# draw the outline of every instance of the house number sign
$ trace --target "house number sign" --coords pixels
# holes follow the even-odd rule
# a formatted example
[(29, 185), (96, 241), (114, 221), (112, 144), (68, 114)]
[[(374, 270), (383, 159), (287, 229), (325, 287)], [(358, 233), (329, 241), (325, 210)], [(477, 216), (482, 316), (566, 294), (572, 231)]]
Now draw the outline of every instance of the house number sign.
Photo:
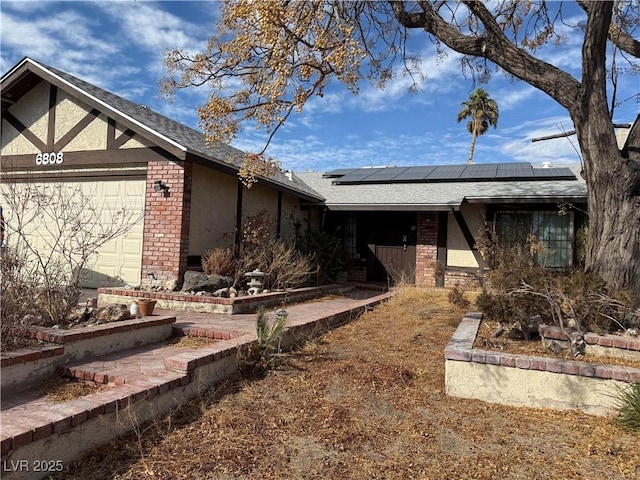
[(36, 155), (35, 161), (36, 165), (49, 165), (62, 164), (64, 160), (64, 156), (63, 152), (53, 152), (49, 153), (40, 153)]

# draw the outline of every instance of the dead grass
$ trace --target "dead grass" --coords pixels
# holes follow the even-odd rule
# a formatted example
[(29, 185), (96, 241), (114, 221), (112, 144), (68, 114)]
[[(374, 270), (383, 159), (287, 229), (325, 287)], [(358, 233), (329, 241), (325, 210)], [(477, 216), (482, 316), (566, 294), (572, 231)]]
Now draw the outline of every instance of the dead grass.
[(54, 478), (77, 479), (355, 479), (581, 479), (588, 478), (629, 479), (639, 477), (640, 438), (609, 420), (573, 412), (556, 412), (539, 409), (513, 408), (444, 396), (444, 349), (463, 313), (450, 307), (445, 293), (404, 288), (397, 296), (352, 323), (332, 331), (289, 357), (282, 368), (260, 380), (250, 381), (234, 378), (154, 424), (141, 439), (133, 434), (105, 447), (91, 451), (68, 471)]
[(55, 402), (66, 402), (93, 393), (98, 390), (99, 386), (92, 382), (86, 382), (75, 379), (57, 376), (43, 383), (39, 390), (39, 394), (43, 397)]
[(507, 337), (507, 332), (496, 338), (492, 338), (492, 334), (499, 329), (499, 322), (482, 320), (474, 346), (474, 347), (489, 350), (496, 350), (510, 353), (526, 355), (552, 357), (584, 361), (605, 364), (625, 366), (635, 368), (640, 368), (640, 359), (636, 358), (617, 356), (603, 356), (587, 355), (583, 357), (573, 358), (569, 350), (561, 351), (555, 353), (548, 349), (545, 349), (540, 339), (530, 341), (511, 339)]
[(165, 341), (165, 344), (169, 345), (178, 346), (176, 347), (195, 349), (210, 346), (219, 341), (217, 340), (204, 337), (182, 336), (174, 336)]

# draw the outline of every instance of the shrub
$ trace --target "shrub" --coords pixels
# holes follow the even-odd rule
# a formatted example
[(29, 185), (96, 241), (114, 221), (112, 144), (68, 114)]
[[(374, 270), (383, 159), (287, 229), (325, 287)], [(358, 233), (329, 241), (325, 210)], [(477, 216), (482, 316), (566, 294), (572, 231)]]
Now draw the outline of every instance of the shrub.
[(454, 286), (448, 293), (448, 299), (451, 304), (459, 308), (464, 309), (468, 308), (470, 304), (469, 300), (464, 297), (464, 288), (462, 288), (459, 282), (456, 282)]
[(258, 269), (265, 273), (263, 287), (267, 289), (279, 289), (300, 287), (305, 284), (314, 272), (312, 258), (297, 251), (294, 246), (286, 243), (279, 239), (268, 239), (257, 244), (251, 249), (244, 249), (238, 263), (238, 280), (242, 279), (243, 273)]
[(620, 389), (618, 397), (619, 407), (619, 412), (616, 421), (626, 427), (640, 432), (640, 381), (631, 385), (630, 388), (626, 388)]
[(238, 359), (239, 369), (243, 374), (251, 376), (258, 376), (262, 375), (278, 366), (282, 357), (282, 353), (281, 342), (285, 332), (288, 314), (285, 309), (280, 309), (275, 312), (275, 319), (270, 323), (263, 308), (257, 312), (256, 327), (257, 341), (252, 345), (247, 346), (240, 351)]
[(216, 274), (226, 276), (234, 276), (237, 269), (237, 264), (232, 251), (230, 248), (218, 248), (206, 251), (202, 258), (202, 265), (204, 273), (209, 274), (207, 275)]

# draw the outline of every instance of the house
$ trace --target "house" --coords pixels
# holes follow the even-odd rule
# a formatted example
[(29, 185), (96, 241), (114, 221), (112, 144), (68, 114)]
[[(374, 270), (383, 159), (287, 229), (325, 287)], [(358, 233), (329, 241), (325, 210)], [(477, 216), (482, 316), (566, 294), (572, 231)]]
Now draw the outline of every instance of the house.
[(574, 168), (545, 166), (535, 167), (528, 163), (495, 163), (487, 164), (406, 167), (380, 167), (336, 170), (324, 173), (300, 173), (299, 178), (325, 198), (324, 229), (329, 232), (340, 232), (347, 250), (353, 260), (349, 270), (350, 278), (359, 280), (397, 282), (403, 280), (421, 286), (450, 286), (488, 267), (476, 246), (483, 229), (496, 230), (502, 240), (513, 243), (524, 241), (530, 232), (546, 247), (539, 257), (539, 262), (552, 267), (570, 267), (576, 260), (576, 234), (583, 224), (586, 207), (586, 184)]
[[(139, 221), (125, 234), (104, 245), (84, 275), (88, 286), (117, 285), (127, 284), (147, 287), (181, 281), (187, 267), (199, 264), (201, 255), (210, 248), (233, 246), (245, 218), (265, 213), (274, 217), (276, 234), (288, 238), (295, 233), (290, 219), (308, 229), (314, 221), (314, 206), (324, 199), (293, 175), (279, 174), (267, 179), (262, 178), (250, 190), (243, 186), (237, 175), (244, 153), (221, 142), (208, 147), (203, 134), (155, 112), (56, 69), (25, 57), (0, 79), (2, 107), (1, 164), (2, 182), (42, 185), (56, 183), (82, 191), (103, 209), (112, 213), (122, 207), (139, 212)], [(11, 212), (4, 206), (4, 217), (11, 222)], [(12, 244), (8, 227), (6, 244)]]
[[(486, 227), (497, 230), (502, 239), (518, 242), (531, 232), (548, 247), (540, 261), (554, 267), (570, 266), (576, 259), (575, 236), (583, 224), (586, 201), (586, 184), (574, 168), (522, 163), (341, 169), (323, 173), (276, 174), (247, 189), (237, 176), (244, 153), (220, 142), (207, 147), (203, 134), (149, 109), (26, 57), (1, 78), (2, 106), (1, 181), (40, 185), (54, 182), (81, 189), (109, 211), (123, 206), (138, 212), (140, 219), (129, 232), (105, 244), (84, 276), (89, 286), (120, 285), (163, 286), (181, 280), (187, 268), (197, 268), (206, 249), (237, 246), (244, 220), (260, 214), (274, 217), (275, 233), (286, 239), (294, 237), (294, 224), (308, 230), (322, 230), (340, 237), (349, 256), (348, 277), (353, 280), (387, 282), (407, 281), (420, 286), (449, 285), (487, 267), (477, 247), (479, 231)], [(4, 207), (4, 216), (10, 221), (11, 213)]]

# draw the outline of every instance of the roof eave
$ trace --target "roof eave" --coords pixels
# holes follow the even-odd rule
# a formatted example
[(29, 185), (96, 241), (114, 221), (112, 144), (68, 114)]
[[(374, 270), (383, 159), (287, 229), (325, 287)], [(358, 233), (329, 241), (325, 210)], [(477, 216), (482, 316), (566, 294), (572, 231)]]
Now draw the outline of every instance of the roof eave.
[(144, 124), (125, 114), (106, 103), (67, 81), (29, 57), (25, 57), (22, 61), (2, 78), (3, 83), (21, 70), (29, 70), (37, 74), (47, 81), (65, 90), (69, 89), (81, 97), (88, 105), (102, 111), (106, 110), (111, 115), (118, 121), (128, 128), (136, 130), (144, 137), (162, 147), (180, 160), (185, 160), (187, 152), (187, 147), (163, 135)]

